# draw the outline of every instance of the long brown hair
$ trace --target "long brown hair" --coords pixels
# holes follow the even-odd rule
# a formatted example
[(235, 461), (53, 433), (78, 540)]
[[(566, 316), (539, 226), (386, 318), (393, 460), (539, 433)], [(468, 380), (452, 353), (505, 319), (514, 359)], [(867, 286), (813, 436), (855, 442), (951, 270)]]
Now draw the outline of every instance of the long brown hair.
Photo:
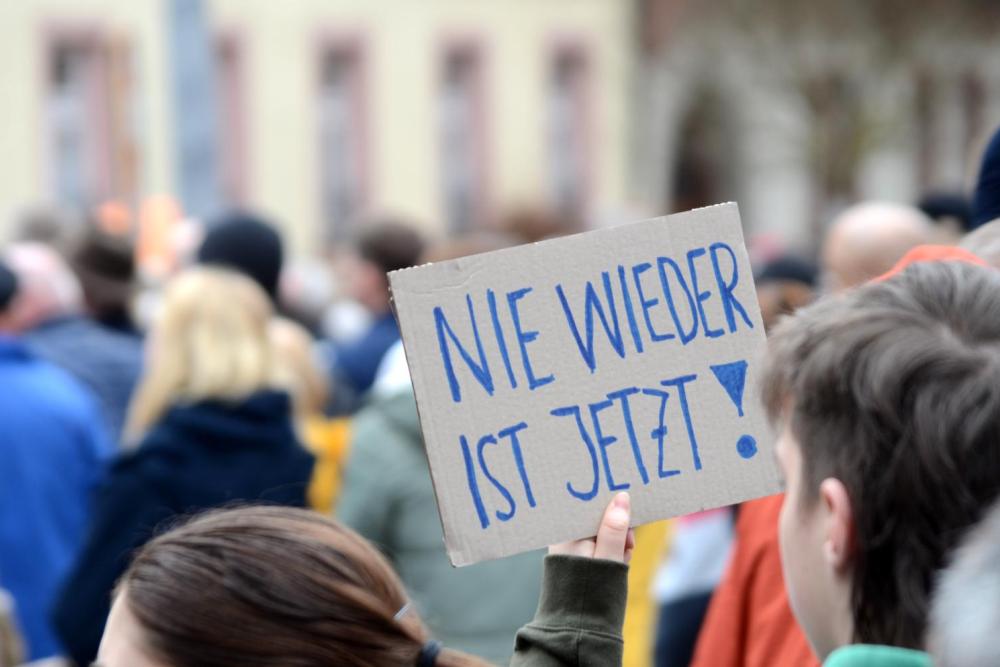
[[(137, 556), (119, 585), (123, 600), (141, 628), (145, 647), (151, 656), (172, 667), (307, 667), (358, 666), (412, 667), (430, 636), (414, 610), (408, 610), (405, 590), (385, 558), (363, 538), (336, 521), (306, 510), (277, 507), (249, 507), (209, 512), (149, 542)], [(485, 667), (486, 662), (445, 649), (434, 663), (439, 667)]]

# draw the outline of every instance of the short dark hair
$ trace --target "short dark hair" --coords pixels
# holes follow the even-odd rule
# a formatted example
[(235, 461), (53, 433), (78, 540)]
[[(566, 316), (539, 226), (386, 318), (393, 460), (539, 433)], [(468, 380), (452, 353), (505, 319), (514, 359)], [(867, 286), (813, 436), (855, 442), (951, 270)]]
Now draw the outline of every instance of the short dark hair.
[(852, 601), (856, 641), (917, 648), (923, 647), (932, 583), (963, 531), (976, 522), (1000, 490), (1000, 272), (959, 262), (928, 262), (913, 265), (887, 281), (868, 285), (841, 297), (832, 296), (798, 312), (777, 327), (770, 341), (770, 360), (762, 376), (764, 400), (772, 421), (785, 418), (802, 451), (803, 497), (792, 501), (815, 503), (821, 480), (833, 476), (844, 483), (855, 509), (856, 545)]
[(411, 267), (419, 262), (424, 249), (424, 239), (411, 225), (393, 220), (385, 219), (374, 222), (362, 229), (356, 240), (356, 249), (361, 258), (375, 265), (384, 273)]

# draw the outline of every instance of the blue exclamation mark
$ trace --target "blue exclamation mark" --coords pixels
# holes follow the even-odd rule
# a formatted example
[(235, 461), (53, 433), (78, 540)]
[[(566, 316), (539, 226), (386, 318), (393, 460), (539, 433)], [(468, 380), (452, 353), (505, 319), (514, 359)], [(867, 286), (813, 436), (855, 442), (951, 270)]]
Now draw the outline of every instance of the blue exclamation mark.
[[(748, 364), (744, 359), (730, 363), (710, 366), (712, 371), (737, 409), (739, 418), (744, 416), (743, 399)], [(754, 457), (757, 452), (757, 441), (750, 435), (742, 434), (736, 445), (737, 451), (742, 458), (747, 459)]]

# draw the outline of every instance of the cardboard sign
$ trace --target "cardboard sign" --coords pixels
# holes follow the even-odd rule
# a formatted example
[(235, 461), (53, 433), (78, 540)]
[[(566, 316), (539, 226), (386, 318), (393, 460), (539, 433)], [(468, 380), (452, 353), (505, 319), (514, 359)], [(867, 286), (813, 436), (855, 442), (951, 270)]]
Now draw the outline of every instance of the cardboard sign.
[(620, 489), (631, 492), (634, 525), (747, 500), (780, 491), (780, 478), (772, 451), (772, 437), (758, 401), (755, 377), (765, 338), (736, 204), (726, 204), (637, 223), (390, 273), (392, 292), (412, 379), (449, 556), (454, 565), (463, 565), (593, 535), (609, 499)]

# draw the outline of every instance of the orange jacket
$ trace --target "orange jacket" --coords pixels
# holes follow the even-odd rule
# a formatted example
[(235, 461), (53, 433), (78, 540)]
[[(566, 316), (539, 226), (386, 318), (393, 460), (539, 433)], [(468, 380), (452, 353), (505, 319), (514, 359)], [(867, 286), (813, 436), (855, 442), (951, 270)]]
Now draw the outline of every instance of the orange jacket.
[(742, 504), (739, 511), (734, 548), (728, 568), (712, 599), (698, 639), (692, 667), (819, 667), (819, 663), (790, 609), (784, 585), (778, 542), (778, 518), (783, 498), (780, 494)]

